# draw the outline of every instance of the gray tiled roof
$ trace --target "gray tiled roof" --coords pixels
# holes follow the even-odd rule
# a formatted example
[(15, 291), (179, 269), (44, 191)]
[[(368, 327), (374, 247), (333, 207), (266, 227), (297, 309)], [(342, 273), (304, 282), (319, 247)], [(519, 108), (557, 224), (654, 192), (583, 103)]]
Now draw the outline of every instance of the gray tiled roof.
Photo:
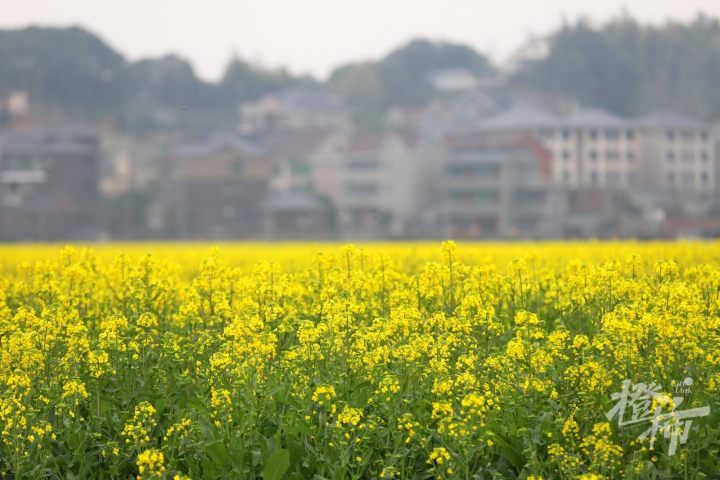
[(323, 203), (315, 196), (311, 194), (303, 192), (298, 192), (285, 191), (281, 192), (276, 192), (263, 203), (263, 208), (272, 211), (322, 211), (324, 207)]
[(530, 129), (554, 127), (560, 126), (560, 118), (541, 110), (525, 107), (517, 107), (492, 117), (482, 123), (482, 128), (487, 130), (500, 129)]
[(336, 96), (319, 88), (307, 87), (297, 87), (285, 90), (277, 94), (278, 101), (289, 109), (313, 111), (326, 111), (326, 112), (343, 110), (343, 106), (341, 100)]
[(633, 125), (630, 121), (606, 111), (598, 109), (580, 109), (564, 116), (555, 115), (545, 111), (528, 107), (517, 107), (489, 119), (482, 124), (482, 128), (486, 130), (526, 130), (548, 128), (621, 128)]
[(99, 143), (99, 136), (96, 130), (83, 124), (76, 124), (72, 123), (65, 126), (36, 127), (20, 132), (6, 132), (0, 139), (0, 143), (5, 155), (26, 154), (43, 155), (47, 154), (60, 155), (82, 155), (96, 153)]
[(656, 127), (667, 127), (690, 128), (699, 128), (703, 127), (703, 123), (700, 121), (689, 116), (675, 112), (654, 112), (640, 117), (635, 120), (635, 123), (640, 127), (645, 127), (649, 128)]
[(618, 116), (606, 111), (598, 109), (580, 109), (561, 119), (562, 126), (571, 127), (589, 128), (593, 127), (604, 128), (621, 128), (631, 125), (628, 121)]
[(180, 157), (186, 158), (199, 157), (211, 154), (226, 147), (248, 155), (259, 155), (263, 153), (264, 149), (260, 144), (230, 132), (216, 132), (202, 142), (181, 145), (175, 149), (175, 154)]

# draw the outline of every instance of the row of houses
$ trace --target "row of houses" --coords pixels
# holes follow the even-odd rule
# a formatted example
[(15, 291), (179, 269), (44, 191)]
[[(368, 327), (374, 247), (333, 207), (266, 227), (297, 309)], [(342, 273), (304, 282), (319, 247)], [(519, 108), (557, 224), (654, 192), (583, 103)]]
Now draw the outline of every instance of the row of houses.
[[(182, 142), (170, 137), (155, 145), (120, 149), (110, 156), (107, 145), (122, 144), (93, 128), (70, 126), (37, 128), (0, 136), (0, 237), (7, 240), (85, 238), (98, 234), (98, 204), (102, 195), (119, 195), (139, 186), (153, 190), (145, 207), (144, 236), (182, 238), (395, 238), (419, 237), (490, 238), (553, 238), (569, 236), (671, 236), (712, 232), (718, 229), (718, 137), (711, 125), (674, 113), (659, 113), (628, 120), (600, 110), (578, 108), (563, 98), (550, 100), (557, 108), (527, 96), (515, 103), (481, 92), (472, 92), (423, 108), (389, 110), (384, 130), (368, 132), (355, 129), (345, 108), (330, 94), (301, 88), (241, 106), (237, 128)], [(137, 152), (151, 152), (154, 159), (148, 167), (138, 171)]]
[[(181, 205), (192, 210), (201, 206), (200, 198), (217, 197), (217, 203), (208, 207), (214, 212), (189, 211), (175, 216), (184, 235), (204, 237), (212, 230), (196, 219), (203, 218), (215, 226), (214, 236), (323, 237), (343, 236), (350, 238), (451, 237), (459, 238), (592, 236), (609, 232), (616, 235), (658, 235), (657, 203), (646, 199), (675, 200), (681, 210), (690, 203), (705, 202), (706, 208), (717, 198), (717, 147), (709, 126), (675, 115), (654, 115), (630, 122), (600, 111), (588, 110), (561, 117), (514, 110), (492, 117), (477, 129), (448, 132), (357, 132), (341, 129), (294, 129), (276, 134), (264, 148), (242, 142), (237, 134), (216, 135), (192, 148), (182, 147), (177, 150), (177, 187), (168, 190), (188, 192)], [(253, 186), (237, 187), (249, 197), (234, 197), (225, 181), (237, 185), (252, 178)], [(191, 168), (199, 168), (201, 173), (193, 174)]]
[(7, 241), (31, 240), (82, 239), (94, 238), (97, 233), (99, 193), (99, 173), (101, 152), (100, 137), (95, 129), (79, 125), (67, 125), (60, 127), (38, 128), (0, 135), (0, 239)]
[(710, 193), (716, 190), (716, 146), (711, 126), (682, 115), (670, 113), (656, 113), (633, 119), (624, 119), (600, 110), (579, 110), (568, 115), (557, 116), (542, 112), (524, 109), (515, 109), (492, 118), (481, 124), (483, 131), (508, 132), (524, 131), (536, 135), (551, 152), (553, 160), (553, 182), (573, 188), (599, 188), (621, 190), (633, 188), (648, 188), (691, 193)]

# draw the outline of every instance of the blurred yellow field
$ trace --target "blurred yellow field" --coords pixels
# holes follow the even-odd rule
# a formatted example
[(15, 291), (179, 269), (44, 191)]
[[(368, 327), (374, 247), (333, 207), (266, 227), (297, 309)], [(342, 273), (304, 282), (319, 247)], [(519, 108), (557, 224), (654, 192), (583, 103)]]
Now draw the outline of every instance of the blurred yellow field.
[[(592, 263), (615, 260), (624, 260), (629, 255), (639, 255), (646, 264), (661, 259), (672, 259), (683, 264), (692, 264), (702, 262), (720, 262), (720, 242), (710, 241), (662, 242), (607, 241), (549, 242), (502, 242), (466, 243), (458, 242), (457, 258), (469, 264), (492, 263), (502, 270), (511, 260), (530, 255), (537, 257), (535, 261), (547, 266), (563, 267), (572, 258)], [(284, 270), (292, 270), (306, 267), (316, 253), (334, 254), (343, 245), (338, 243), (265, 243), (199, 242), (195, 243), (169, 242), (165, 243), (137, 243), (73, 245), (74, 250), (80, 251), (89, 250), (95, 258), (106, 263), (113, 261), (120, 254), (126, 255), (135, 260), (149, 254), (177, 265), (185, 272), (196, 272), (201, 261), (207, 257), (211, 249), (216, 249), (218, 257), (229, 266), (245, 267), (264, 261), (279, 262)], [(418, 241), (403, 243), (364, 243), (356, 244), (359, 251), (370, 255), (383, 254), (404, 267), (419, 267), (426, 261), (440, 261), (442, 257), (439, 243)], [(58, 259), (62, 246), (55, 244), (0, 244), (0, 267), (6, 272), (12, 272), (19, 263)]]
[(613, 242), (509, 244), (458, 244), (449, 243), (331, 244), (146, 244), (60, 247), (56, 245), (0, 246), (0, 478), (506, 478), (511, 479), (718, 478), (720, 373), (720, 242), (651, 243)]

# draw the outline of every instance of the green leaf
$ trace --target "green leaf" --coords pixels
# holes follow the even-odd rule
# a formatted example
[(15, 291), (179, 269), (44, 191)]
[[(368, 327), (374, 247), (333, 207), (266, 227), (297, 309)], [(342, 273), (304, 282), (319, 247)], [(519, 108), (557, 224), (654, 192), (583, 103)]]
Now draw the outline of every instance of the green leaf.
[(361, 408), (365, 407), (369, 399), (372, 395), (372, 383), (365, 381), (353, 387), (353, 391), (351, 394), (351, 400), (352, 404)]
[(217, 466), (223, 466), (227, 463), (228, 455), (227, 449), (222, 440), (218, 440), (206, 446), (206, 451), (208, 455)]
[(206, 458), (207, 459), (203, 459), (202, 464), (203, 478), (208, 478), (208, 479), (217, 477), (217, 470), (214, 463), (210, 459)]
[(526, 465), (526, 461), (517, 448), (515, 448), (507, 438), (494, 431), (493, 440), (505, 459), (518, 470), (522, 469)]
[(266, 480), (278, 480), (282, 479), (289, 468), (290, 464), (290, 459), (289, 450), (285, 449), (276, 449), (266, 461), (263, 471), (263, 478)]

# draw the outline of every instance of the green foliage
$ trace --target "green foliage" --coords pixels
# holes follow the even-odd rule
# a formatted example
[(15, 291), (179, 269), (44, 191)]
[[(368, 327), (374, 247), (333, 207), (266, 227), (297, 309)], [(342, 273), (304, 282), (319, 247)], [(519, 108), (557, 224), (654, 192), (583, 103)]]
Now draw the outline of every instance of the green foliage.
[(22, 30), (10, 30), (0, 31), (0, 96), (14, 90), (29, 90), (32, 99), (54, 106), (60, 105), (70, 109), (95, 111), (99, 109), (115, 107), (127, 97), (126, 63), (123, 57), (97, 37), (79, 28), (40, 28), (32, 27)]
[(123, 127), (138, 129), (149, 129), (148, 112), (152, 107), (191, 108), (194, 112), (234, 110), (238, 102), (255, 99), (268, 92), (292, 85), (305, 79), (293, 77), (285, 71), (269, 71), (233, 58), (229, 63), (222, 80), (218, 83), (208, 82), (198, 78), (192, 65), (186, 59), (173, 55), (130, 62), (92, 33), (80, 28), (33, 28), (0, 31), (0, 97), (14, 90), (26, 90), (35, 106), (59, 108), (69, 113), (84, 116), (115, 116)]
[(480, 76), (493, 74), (495, 70), (487, 59), (468, 46), (442, 42), (434, 42), (422, 39), (416, 39), (393, 51), (379, 61), (347, 65), (336, 69), (330, 77), (329, 84), (345, 92), (350, 103), (362, 106), (367, 104), (361, 102), (369, 98), (372, 106), (379, 103), (384, 107), (395, 105), (424, 105), (438, 94), (429, 81), (429, 75), (437, 70), (455, 68), (463, 69)]
[(594, 27), (584, 20), (572, 25), (566, 25), (552, 37), (550, 56), (519, 73), (515, 81), (519, 84), (566, 93), (576, 97), (583, 103), (602, 107), (620, 114), (631, 115), (654, 110), (672, 109), (694, 114), (707, 119), (720, 119), (720, 92), (717, 88), (717, 80), (720, 76), (720, 22), (701, 15), (690, 23), (669, 23), (663, 26), (644, 26), (625, 16), (612, 21), (601, 27)]
[(494, 70), (487, 59), (479, 54), (471, 48), (466, 46), (447, 43), (437, 43), (424, 40), (415, 40), (392, 52), (379, 63), (380, 72), (383, 79), (386, 91), (386, 96), (394, 104), (423, 104), (434, 97), (436, 93), (429, 81), (428, 75), (437, 70), (449, 68), (462, 68), (479, 76), (493, 74)]
[(231, 98), (241, 100), (252, 100), (270, 92), (291, 86), (299, 81), (285, 70), (273, 71), (259, 69), (250, 64), (236, 57), (230, 61), (225, 71), (219, 87), (224, 98)]
[[(154, 108), (189, 109), (203, 126), (208, 116), (218, 122), (228, 122), (239, 102), (254, 100), (265, 94), (302, 83), (317, 83), (315, 79), (295, 76), (283, 70), (268, 70), (232, 57), (220, 82), (209, 82), (198, 78), (189, 62), (175, 55), (131, 62), (90, 32), (79, 28), (33, 28), (0, 31), (0, 97), (14, 90), (28, 90), (33, 104), (80, 115), (114, 117), (123, 128), (146, 130), (154, 124)], [(581, 103), (604, 108), (627, 116), (654, 110), (677, 110), (712, 120), (720, 119), (720, 90), (716, 87), (720, 72), (720, 21), (701, 15), (689, 23), (672, 22), (661, 26), (645, 26), (626, 15), (598, 27), (582, 20), (564, 26), (552, 36), (550, 54), (544, 59), (526, 66), (511, 79), (511, 86), (530, 87), (558, 92), (576, 97)], [(394, 105), (425, 105), (438, 95), (427, 77), (435, 71), (454, 68), (466, 70), (478, 76), (493, 75), (497, 72), (485, 56), (464, 45), (416, 39), (378, 60), (345, 65), (335, 69), (325, 85), (339, 94), (353, 109), (361, 126), (377, 125), (385, 109)]]

